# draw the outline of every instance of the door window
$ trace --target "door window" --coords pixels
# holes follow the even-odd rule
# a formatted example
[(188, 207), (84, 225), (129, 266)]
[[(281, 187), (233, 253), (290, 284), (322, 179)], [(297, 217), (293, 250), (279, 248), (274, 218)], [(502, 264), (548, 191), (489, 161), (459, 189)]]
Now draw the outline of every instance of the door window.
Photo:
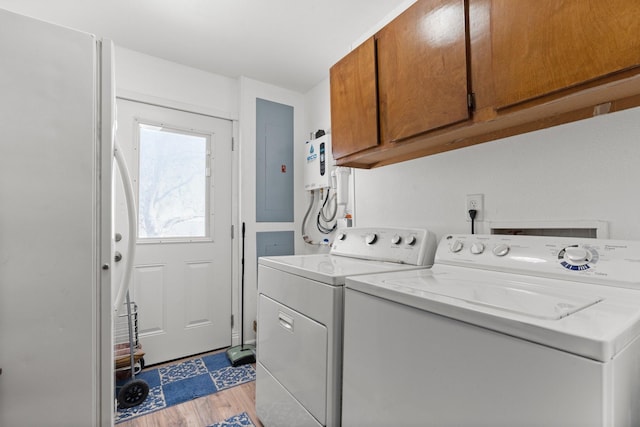
[(139, 157), (138, 210), (138, 239), (160, 239), (187, 240), (209, 238), (208, 218), (209, 214), (208, 192), (210, 175), (209, 165), (210, 149), (210, 136), (187, 131), (148, 124), (139, 123), (138, 141)]

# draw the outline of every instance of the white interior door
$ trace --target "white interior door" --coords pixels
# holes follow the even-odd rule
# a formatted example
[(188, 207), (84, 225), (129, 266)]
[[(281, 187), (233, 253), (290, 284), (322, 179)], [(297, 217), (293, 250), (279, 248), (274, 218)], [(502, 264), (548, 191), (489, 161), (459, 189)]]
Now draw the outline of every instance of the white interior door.
[[(139, 335), (147, 364), (154, 364), (231, 345), (231, 268), (232, 246), (231, 238), (232, 186), (232, 121), (125, 100), (118, 99), (118, 140), (128, 161), (137, 195), (138, 218), (134, 267), (130, 287), (132, 298), (138, 305)], [(116, 232), (127, 230), (123, 194), (118, 194), (116, 200)], [(116, 251), (125, 251), (128, 236), (116, 244)]]

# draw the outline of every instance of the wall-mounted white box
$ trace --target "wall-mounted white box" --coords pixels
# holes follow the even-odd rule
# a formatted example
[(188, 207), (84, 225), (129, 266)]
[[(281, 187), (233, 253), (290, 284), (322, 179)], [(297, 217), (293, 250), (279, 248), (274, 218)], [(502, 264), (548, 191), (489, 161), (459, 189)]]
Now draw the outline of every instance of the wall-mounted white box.
[(331, 173), (334, 163), (331, 150), (330, 135), (327, 134), (317, 138), (306, 142), (304, 153), (304, 186), (305, 190), (313, 190), (323, 188), (329, 188), (331, 185)]

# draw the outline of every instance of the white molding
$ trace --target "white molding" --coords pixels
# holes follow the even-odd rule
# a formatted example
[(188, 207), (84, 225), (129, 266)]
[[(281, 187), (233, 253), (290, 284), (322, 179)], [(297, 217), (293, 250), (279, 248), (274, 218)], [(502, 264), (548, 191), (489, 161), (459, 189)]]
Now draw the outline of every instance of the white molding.
[(104, 39), (97, 44), (97, 51), (100, 80), (99, 93), (100, 103), (99, 118), (101, 122), (99, 138), (100, 142), (97, 163), (97, 185), (96, 192), (100, 206), (97, 215), (98, 258), (97, 263), (100, 267), (97, 273), (96, 305), (97, 325), (96, 335), (97, 377), (96, 425), (113, 425), (114, 385), (113, 346), (114, 345), (112, 292), (113, 282), (112, 268), (114, 250), (113, 231), (113, 184), (112, 177), (114, 161), (115, 85), (114, 46), (112, 40)]
[(145, 94), (125, 89), (118, 88), (116, 91), (116, 97), (122, 99), (149, 104), (191, 113), (209, 116), (224, 119), (236, 121), (238, 120), (238, 114), (203, 106), (190, 104), (174, 100)]

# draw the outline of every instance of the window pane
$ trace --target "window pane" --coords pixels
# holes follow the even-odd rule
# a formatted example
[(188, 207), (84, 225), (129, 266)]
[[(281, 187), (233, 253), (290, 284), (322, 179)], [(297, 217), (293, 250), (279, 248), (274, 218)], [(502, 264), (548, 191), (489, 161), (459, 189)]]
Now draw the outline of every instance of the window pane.
[(207, 137), (181, 133), (170, 129), (140, 125), (139, 132), (139, 229), (138, 233), (140, 238), (193, 237), (207, 237), (206, 219), (208, 215), (206, 191), (207, 187)]

